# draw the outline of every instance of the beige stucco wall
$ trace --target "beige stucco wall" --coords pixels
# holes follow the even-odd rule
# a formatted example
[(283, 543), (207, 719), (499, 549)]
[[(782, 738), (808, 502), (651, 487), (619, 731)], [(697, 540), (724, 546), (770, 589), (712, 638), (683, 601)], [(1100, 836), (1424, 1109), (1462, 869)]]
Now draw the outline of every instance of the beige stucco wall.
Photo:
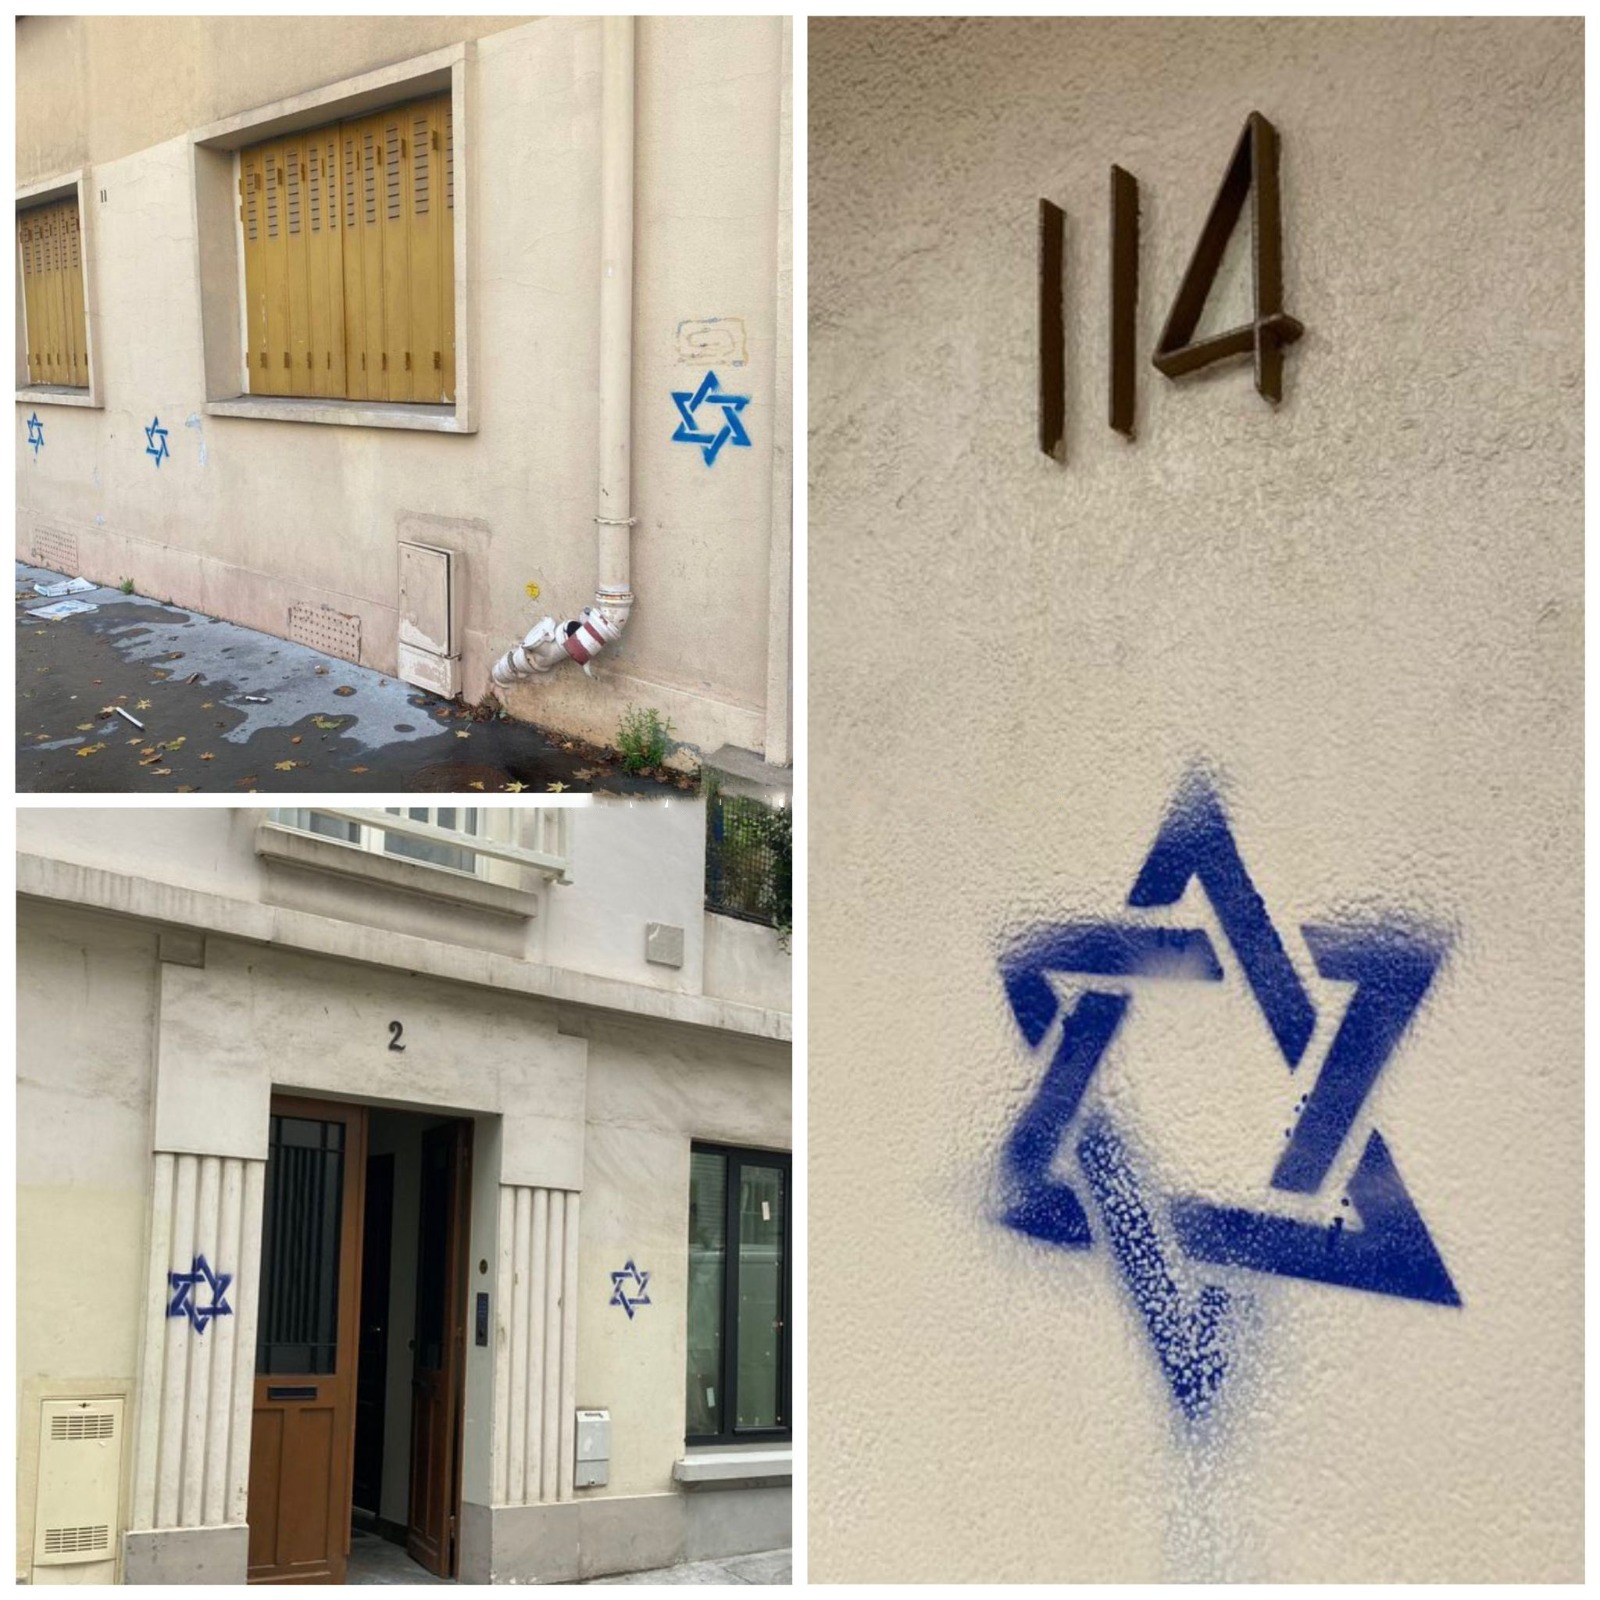
[[(814, 1580), (1578, 1580), (1582, 1569), (1582, 22), (1572, 21), (1258, 21), (812, 22), (810, 33), (811, 568), (810, 1552)], [(1248, 1298), (1256, 1321), (1213, 1426), (1182, 1423), (1106, 1248), (1050, 1250), (995, 1220), (1001, 1147), (1045, 1070), (1012, 1023), (995, 967), (1000, 938), (1032, 921), (1119, 916), (1172, 793), (1192, 762), (1219, 769), (1240, 849), (1324, 1020), (1297, 1079), (1288, 1081), (1202, 895), (1144, 920), (1210, 928), (1229, 982), (1137, 991), (1097, 1090), (1158, 1173), (1208, 1176), (1271, 1208), (1265, 1177), (1350, 987), (1316, 978), (1298, 925), (1368, 908), (1450, 928), (1449, 959), (1356, 1125), (1380, 1129), (1463, 1298), (1459, 1309), (1221, 1268), (1213, 1276)], [(1148, 360), (1228, 156), (1253, 107), (1281, 133), (1287, 309), (1305, 323), (1276, 412), (1255, 395), (1247, 362), (1170, 384)], [(1144, 204), (1137, 443), (1105, 427), (1108, 166), (1135, 171)], [(1067, 209), (1068, 464), (1037, 449), (1036, 245), (1040, 197)], [(862, 759), (914, 781), (861, 785)]]
[[(400, 538), (442, 543), (463, 557), (463, 684), (470, 700), (485, 692), (489, 665), (541, 615), (571, 616), (594, 596), (599, 263), (600, 20), (589, 17), (510, 22), (375, 19), (153, 20), (111, 71), (130, 22), (29, 19), (19, 26), (19, 185), (43, 182), (84, 167), (91, 334), (100, 411), (30, 399), (18, 422), (42, 406), (46, 445), (18, 462), (18, 551), (28, 555), (39, 527), (74, 536), (85, 573), (281, 635), (297, 601), (360, 617), (363, 663), (394, 670)], [(639, 599), (625, 637), (597, 663), (594, 680), (566, 668), (509, 694), (514, 713), (609, 742), (628, 702), (657, 707), (685, 743), (706, 752), (727, 741), (787, 760), (787, 277), (777, 258), (787, 236), (787, 19), (688, 18), (637, 22), (632, 585)], [(462, 40), (476, 40), (464, 74), (468, 111), (456, 128), (464, 204), (474, 217), (465, 275), (475, 433), (464, 436), (211, 415), (201, 312), (203, 273), (213, 327), (235, 271), (216, 234), (236, 208), (197, 194), (195, 135), (225, 118)], [(729, 389), (749, 396), (750, 449), (726, 448), (709, 469), (695, 447), (674, 442), (673, 390), (693, 389), (708, 366), (681, 325), (737, 318), (745, 359), (717, 370)], [(156, 416), (168, 427), (171, 459), (154, 468), (142, 431)], [(174, 66), (155, 65), (156, 46), (172, 51)]]

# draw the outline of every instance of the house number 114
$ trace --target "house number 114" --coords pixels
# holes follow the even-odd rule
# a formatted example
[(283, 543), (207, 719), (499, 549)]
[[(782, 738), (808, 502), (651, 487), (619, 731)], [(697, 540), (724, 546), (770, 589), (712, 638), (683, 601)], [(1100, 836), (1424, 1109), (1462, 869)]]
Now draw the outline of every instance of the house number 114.
[[(1257, 391), (1271, 403), (1281, 400), (1284, 349), (1302, 336), (1304, 325), (1284, 311), (1278, 134), (1270, 122), (1258, 112), (1251, 112), (1222, 180), (1154, 351), (1152, 364), (1173, 381), (1219, 361), (1247, 353), (1253, 355)], [(1112, 430), (1134, 437), (1136, 394), (1136, 318), (1139, 283), (1139, 200), (1137, 179), (1120, 166), (1110, 168), (1110, 340), (1108, 420)], [(1040, 313), (1040, 450), (1060, 462), (1066, 461), (1065, 420), (1066, 368), (1064, 298), (1064, 210), (1041, 199), (1039, 269)], [(1253, 298), (1251, 322), (1198, 340), (1194, 335), (1230, 238), (1249, 199)]]

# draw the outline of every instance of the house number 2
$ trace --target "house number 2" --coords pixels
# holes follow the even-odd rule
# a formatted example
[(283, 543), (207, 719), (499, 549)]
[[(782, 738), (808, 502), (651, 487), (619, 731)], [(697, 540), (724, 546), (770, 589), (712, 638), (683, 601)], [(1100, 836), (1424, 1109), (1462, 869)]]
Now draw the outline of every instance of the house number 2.
[[(1304, 325), (1284, 311), (1278, 136), (1271, 122), (1252, 111), (1229, 163), (1152, 356), (1154, 366), (1173, 381), (1221, 360), (1252, 353), (1257, 389), (1271, 403), (1282, 399), (1283, 350), (1302, 336)], [(1135, 430), (1136, 378), (1135, 337), (1139, 282), (1139, 197), (1136, 177), (1114, 164), (1110, 181), (1110, 298), (1108, 423), (1131, 440)], [(1066, 461), (1065, 421), (1064, 210), (1041, 199), (1039, 269), (1040, 315), (1040, 450), (1059, 462)], [(1196, 340), (1195, 333), (1231, 236), (1249, 199), (1253, 298), (1251, 322)]]
[(388, 1025), (390, 1033), (390, 1041), (387, 1049), (394, 1051), (404, 1051), (407, 1047), (400, 1042), (403, 1032), (403, 1024), (398, 1021), (391, 1021)]

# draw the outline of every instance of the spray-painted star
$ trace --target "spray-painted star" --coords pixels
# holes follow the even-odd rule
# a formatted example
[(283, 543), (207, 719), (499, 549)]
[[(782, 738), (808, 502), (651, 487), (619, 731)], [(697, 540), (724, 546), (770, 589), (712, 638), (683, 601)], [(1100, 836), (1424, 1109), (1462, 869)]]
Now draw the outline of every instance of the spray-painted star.
[[(640, 1272), (630, 1257), (622, 1271), (611, 1273), (614, 1289), (609, 1304), (622, 1306), (631, 1321), (636, 1307), (651, 1304), (647, 1291), (650, 1272)], [(637, 1291), (630, 1295), (626, 1286), (631, 1282), (637, 1284)]]
[(28, 433), (27, 442), (33, 449), (36, 456), (44, 443), (44, 432), (42, 423), (35, 412), (28, 420), (27, 425)]
[[(186, 1273), (169, 1272), (169, 1282), (176, 1292), (167, 1312), (169, 1317), (187, 1316), (198, 1334), (203, 1334), (209, 1321), (216, 1317), (232, 1315), (232, 1309), (225, 1301), (225, 1294), (232, 1281), (232, 1274), (213, 1272), (203, 1255), (193, 1257), (192, 1270)], [(202, 1281), (207, 1285), (210, 1293), (210, 1304), (205, 1306), (196, 1305), (192, 1295)]]
[[(701, 447), (706, 465), (711, 467), (725, 444), (749, 448), (751, 441), (743, 426), (740, 414), (750, 402), (750, 397), (719, 393), (719, 380), (714, 372), (709, 370), (695, 391), (672, 391), (671, 395), (681, 419), (672, 437), (673, 442), (687, 442)], [(722, 423), (717, 431), (711, 432), (701, 428), (695, 413), (702, 404), (718, 407), (722, 413)]]
[(150, 426), (146, 427), (147, 443), (146, 453), (152, 455), (158, 469), (163, 458), (170, 458), (168, 447), (168, 430), (160, 425), (159, 416), (155, 416)]

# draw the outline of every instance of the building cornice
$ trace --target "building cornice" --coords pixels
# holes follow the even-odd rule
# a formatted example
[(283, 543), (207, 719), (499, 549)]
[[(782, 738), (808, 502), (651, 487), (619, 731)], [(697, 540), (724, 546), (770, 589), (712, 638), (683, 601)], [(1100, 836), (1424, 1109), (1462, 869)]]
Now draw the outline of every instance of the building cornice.
[(191, 929), (229, 939), (390, 969), (603, 1011), (787, 1043), (792, 1041), (792, 1014), (701, 995), (685, 995), (303, 912), (196, 891), (146, 877), (18, 851), (17, 892), (20, 897), (60, 903), (164, 926)]

